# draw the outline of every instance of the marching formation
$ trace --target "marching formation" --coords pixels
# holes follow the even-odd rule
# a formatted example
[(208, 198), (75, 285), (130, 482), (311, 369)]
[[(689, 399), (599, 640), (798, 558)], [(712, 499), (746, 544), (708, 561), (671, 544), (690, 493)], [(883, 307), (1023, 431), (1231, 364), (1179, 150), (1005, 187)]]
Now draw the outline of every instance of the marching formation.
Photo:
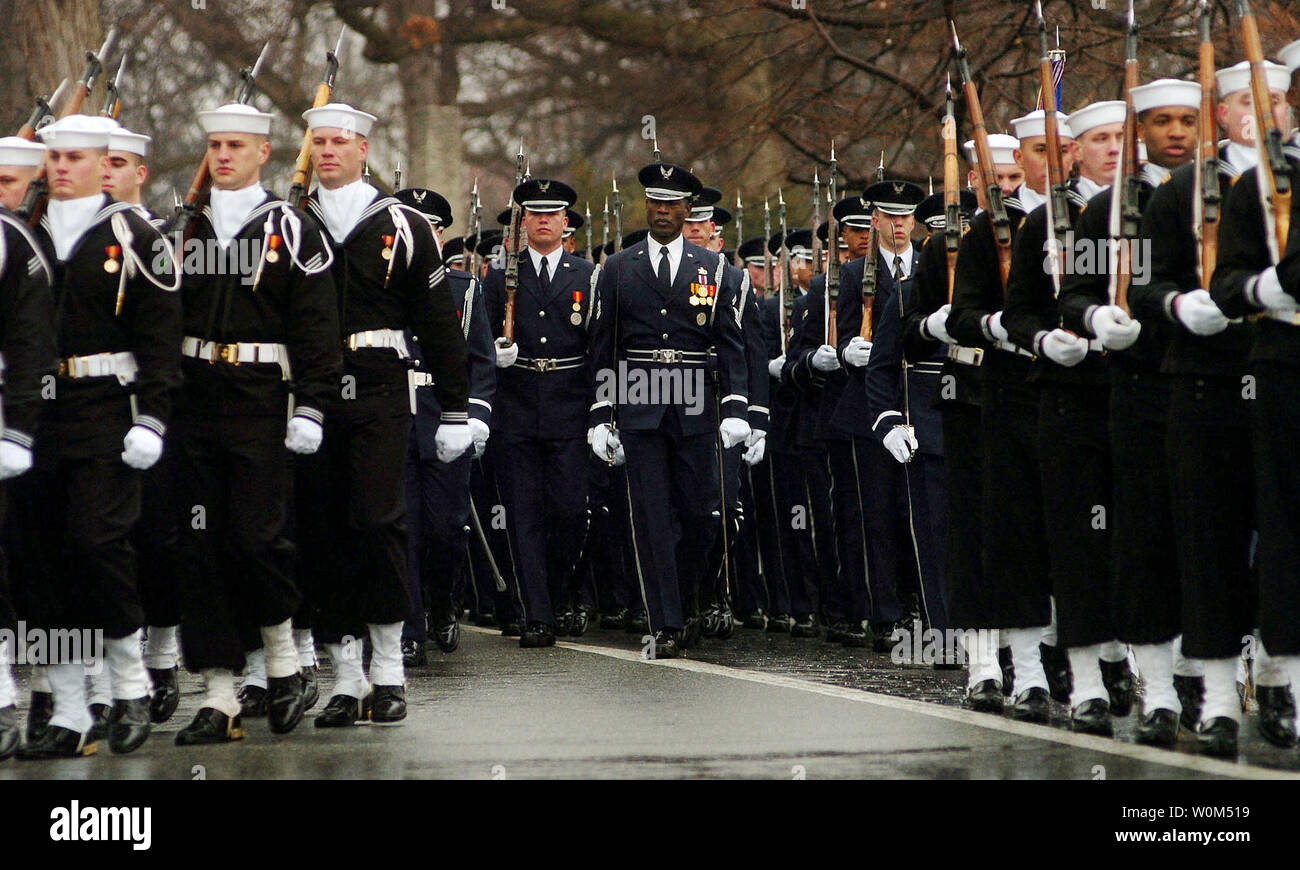
[(18, 720), (12, 665), (18, 634), (0, 634), (0, 760), (134, 752), (178, 708), (180, 664), (203, 677), (202, 709), (174, 738), (180, 746), (238, 741), (252, 718), (287, 734), (320, 699), (318, 648), (334, 672), (314, 728), (404, 720), (406, 669), (425, 665), (427, 642), (453, 653), (465, 616), (535, 649), (598, 627), (627, 630), (660, 659), (755, 629), (909, 658), (925, 637), (927, 665), (966, 670), (968, 707), (1044, 725), (1062, 703), (1074, 731), (1111, 736), (1114, 719), (1136, 713), (1138, 742), (1172, 748), (1186, 729), (1204, 754), (1233, 757), (1248, 706), (1268, 742), (1293, 747), (1300, 662), (1300, 407), (1288, 385), (1300, 388), (1300, 233), (1291, 233), (1300, 150), (1290, 111), (1300, 106), (1300, 36), (1266, 61), (1249, 4), (1238, 4), (1246, 59), (1216, 70), (1208, 3), (1200, 3), (1200, 81), (1138, 79), (1138, 28), (1130, 7), (1123, 96), (1059, 111), (1064, 52), (1050, 47), (1040, 8), (1039, 106), (1021, 107), (1010, 134), (990, 133), (955, 24), (952, 50), (972, 137), (960, 148), (953, 86), (947, 90), (942, 191), (890, 176), (882, 158), (865, 190), (845, 192), (835, 149), (814, 174), (811, 225), (791, 228), (783, 191), (764, 203), (762, 234), (744, 237), (744, 205), (658, 153), (639, 172), (646, 227), (626, 235), (616, 175), (597, 243), (590, 208), (564, 180), (533, 176), (521, 144), (510, 206), (487, 228), (475, 182), (468, 233), (452, 239), (452, 206), (441, 192), (396, 183), (391, 197), (370, 183), (366, 160), (376, 115), (331, 99), (338, 55), (330, 51), (285, 200), (263, 186), (273, 118), (252, 106), (260, 58), (231, 102), (198, 114), (208, 146), (190, 190), (167, 219), (142, 206), (150, 139), (119, 126), (116, 81), (99, 116), (81, 112), (115, 40), (112, 32), (71, 91), (43, 100), (18, 136), (0, 139), (0, 334), (4, 396), (0, 467), (6, 574), (0, 583), (0, 627), (97, 633), (103, 657), (54, 655), (34, 664), (25, 724)]

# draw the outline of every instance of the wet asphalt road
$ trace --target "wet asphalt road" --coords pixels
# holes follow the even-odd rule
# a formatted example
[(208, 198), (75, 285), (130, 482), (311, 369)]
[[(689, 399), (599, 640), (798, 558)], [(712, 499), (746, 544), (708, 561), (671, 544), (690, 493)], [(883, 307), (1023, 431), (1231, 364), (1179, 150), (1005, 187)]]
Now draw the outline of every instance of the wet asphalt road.
[[(445, 656), (431, 646), (428, 665), (408, 671), (409, 718), (399, 726), (320, 730), (311, 725), (329, 693), (329, 665), (322, 664), (322, 700), (292, 735), (272, 736), (264, 719), (246, 721), (247, 739), (224, 746), (180, 748), (172, 743), (173, 734), (193, 717), (202, 694), (196, 677), (183, 675), (181, 708), (136, 754), (114, 757), (102, 742), (99, 756), (51, 762), (0, 762), (0, 779), (202, 778), (480, 778), (944, 778), (1047, 779), (1208, 778), (1300, 774), (1300, 753), (1273, 748), (1255, 735), (1253, 714), (1243, 724), (1241, 761), (1231, 764), (1198, 758), (1186, 733), (1174, 753), (1131, 744), (1135, 715), (1118, 721), (1116, 741), (1071, 734), (1065, 726), (1066, 709), (1057, 705), (1054, 726), (1031, 726), (961, 709), (964, 674), (893, 664), (887, 655), (755, 631), (741, 631), (729, 642), (707, 640), (685, 660), (645, 662), (633, 635), (594, 630), (545, 650), (526, 650), (494, 631), (466, 628), (459, 651)], [(19, 668), (23, 708), (26, 704), (26, 668)]]

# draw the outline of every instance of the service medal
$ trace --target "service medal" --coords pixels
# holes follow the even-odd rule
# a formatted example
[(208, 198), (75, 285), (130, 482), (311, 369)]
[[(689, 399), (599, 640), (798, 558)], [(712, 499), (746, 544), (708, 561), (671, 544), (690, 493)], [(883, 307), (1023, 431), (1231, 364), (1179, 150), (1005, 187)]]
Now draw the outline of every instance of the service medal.
[(706, 323), (707, 317), (706, 313), (701, 312), (697, 314), (696, 321), (698, 325), (702, 326)]
[(280, 237), (274, 234), (268, 237), (267, 243), (269, 248), (266, 252), (264, 258), (266, 262), (275, 263), (279, 261), (279, 255), (276, 249), (280, 242)]
[(570, 316), (570, 323), (576, 326), (581, 324), (582, 318), (580, 313), (576, 311)]
[(106, 246), (106, 253), (108, 257), (103, 267), (106, 272), (110, 274), (114, 274), (118, 272), (120, 268), (120, 264), (117, 259), (121, 252), (121, 247), (116, 245)]

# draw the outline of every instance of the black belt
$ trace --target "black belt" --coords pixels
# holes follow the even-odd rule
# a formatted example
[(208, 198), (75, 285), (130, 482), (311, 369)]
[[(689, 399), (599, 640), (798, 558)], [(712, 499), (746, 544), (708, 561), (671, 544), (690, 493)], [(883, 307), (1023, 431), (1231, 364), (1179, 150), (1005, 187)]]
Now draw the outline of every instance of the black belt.
[(694, 351), (674, 349), (627, 349), (626, 354), (626, 360), (632, 362), (647, 362), (663, 364), (699, 364), (707, 362), (709, 354), (707, 351)]
[(579, 368), (585, 364), (586, 356), (578, 356), (562, 358), (554, 358), (544, 359), (528, 358), (520, 356), (516, 361), (515, 365), (534, 371), (542, 372), (563, 370)]

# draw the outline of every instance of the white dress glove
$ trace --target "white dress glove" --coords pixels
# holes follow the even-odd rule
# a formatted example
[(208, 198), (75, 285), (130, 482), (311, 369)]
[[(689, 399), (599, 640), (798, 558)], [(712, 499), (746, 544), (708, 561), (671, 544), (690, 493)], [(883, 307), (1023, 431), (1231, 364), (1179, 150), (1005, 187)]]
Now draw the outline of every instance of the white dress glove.
[(0, 481), (21, 475), (31, 468), (33, 460), (31, 449), (11, 441), (0, 440)]
[(927, 317), (925, 321), (925, 330), (928, 334), (941, 341), (948, 344), (956, 344), (949, 334), (946, 329), (946, 322), (952, 307), (950, 303), (942, 306)]
[(313, 420), (299, 416), (292, 416), (288, 422), (285, 443), (286, 447), (292, 452), (305, 455), (314, 454), (319, 448), (323, 439), (323, 431), (321, 425)]
[(139, 425), (133, 425), (124, 438), (124, 450), (121, 455), (123, 462), (132, 468), (143, 471), (154, 465), (161, 456), (163, 449), (163, 439), (152, 429)]
[(859, 336), (853, 336), (844, 350), (844, 360), (850, 365), (857, 367), (865, 367), (868, 363), (872, 347), (872, 343)]
[(784, 354), (782, 354), (776, 358), (769, 361), (768, 366), (768, 372), (770, 377), (775, 378), (779, 378), (786, 358)]
[(465, 423), (441, 423), (435, 433), (435, 440), (436, 452), (439, 460), (445, 463), (452, 463), (473, 445), (473, 437), (471, 427)]
[(1282, 288), (1275, 267), (1270, 267), (1259, 274), (1254, 289), (1254, 296), (1263, 307), (1276, 310), (1293, 310), (1300, 309), (1300, 302)]
[(742, 443), (751, 432), (748, 422), (741, 418), (729, 417), (722, 420), (719, 427), (719, 432), (724, 448), (730, 448)]
[(1134, 320), (1117, 305), (1104, 305), (1095, 308), (1088, 319), (1088, 325), (1107, 350), (1122, 351), (1132, 346), (1138, 338), (1141, 328), (1140, 322)]
[(883, 439), (883, 444), (897, 462), (902, 463), (909, 462), (919, 445), (915, 437), (913, 427), (904, 425), (894, 427)]
[(519, 348), (517, 343), (510, 342), (503, 337), (497, 339), (495, 343), (496, 351), (496, 365), (500, 368), (506, 368), (514, 365), (518, 358), (519, 354)]
[(1010, 341), (1009, 332), (1002, 326), (1002, 311), (997, 311), (989, 317), (987, 324), (988, 331), (996, 341)]
[(621, 447), (621, 443), (617, 434), (609, 424), (601, 423), (588, 432), (588, 439), (594, 455), (602, 461), (608, 461), (610, 457), (610, 451), (618, 451)]
[(1088, 352), (1088, 340), (1057, 327), (1041, 337), (1040, 344), (1040, 352), (1055, 363), (1067, 367), (1075, 366), (1086, 357)]
[(766, 439), (764, 430), (753, 430), (759, 433), (759, 437), (751, 442), (747, 438), (747, 443), (748, 447), (742, 456), (743, 461), (749, 466), (753, 466), (762, 461), (765, 455), (765, 451)]
[(490, 426), (477, 418), (470, 418), (468, 423), (474, 447), (475, 457), (481, 457), (485, 451), (487, 442), (490, 436)]
[(812, 356), (811, 363), (814, 368), (820, 371), (827, 372), (833, 371), (842, 368), (834, 347), (825, 343), (817, 349)]
[(1173, 301), (1173, 310), (1176, 317), (1194, 335), (1204, 336), (1214, 335), (1226, 329), (1229, 321), (1214, 302), (1209, 293), (1202, 288), (1178, 295)]
[(626, 461), (626, 457), (624, 449), (620, 441), (614, 449), (614, 455), (612, 461), (612, 465), (616, 467), (624, 465)]

